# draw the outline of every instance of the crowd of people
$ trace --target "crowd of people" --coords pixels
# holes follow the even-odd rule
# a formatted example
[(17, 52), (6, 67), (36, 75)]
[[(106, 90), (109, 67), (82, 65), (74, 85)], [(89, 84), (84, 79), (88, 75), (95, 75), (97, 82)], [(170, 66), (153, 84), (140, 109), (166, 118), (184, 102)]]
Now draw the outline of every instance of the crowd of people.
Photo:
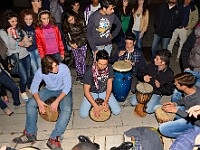
[[(182, 0), (180, 4), (175, 0), (168, 0), (160, 5), (155, 14), (155, 31), (152, 42), (151, 53), (151, 61), (148, 65), (143, 54), (143, 50), (142, 41), (149, 26), (150, 13), (147, 0), (137, 0), (133, 8), (131, 8), (129, 0), (118, 0), (117, 3), (113, 0), (92, 0), (91, 4), (86, 7), (84, 13), (80, 9), (81, 2), (78, 0), (71, 0), (71, 9), (65, 9), (63, 0), (47, 0), (29, 0), (31, 8), (25, 9), (18, 13), (12, 10), (5, 10), (1, 16), (0, 35), (0, 97), (0, 107), (9, 117), (15, 113), (6, 105), (10, 102), (6, 90), (11, 92), (15, 108), (26, 107), (26, 119), (25, 128), (22, 136), (14, 138), (13, 142), (20, 144), (25, 143), (36, 142), (37, 130), (38, 109), (41, 114), (45, 114), (45, 101), (51, 97), (57, 97), (50, 107), (51, 111), (56, 111), (60, 109), (59, 116), (54, 129), (51, 134), (47, 142), (47, 146), (51, 149), (56, 150), (62, 150), (60, 142), (70, 119), (72, 111), (72, 80), (70, 69), (64, 62), (68, 53), (72, 53), (75, 64), (76, 74), (76, 82), (83, 84), (84, 97), (80, 107), (80, 116), (84, 118), (89, 116), (90, 107), (94, 107), (94, 115), (99, 117), (102, 108), (94, 101), (98, 98), (104, 99), (102, 105), (106, 111), (110, 108), (113, 115), (119, 115), (121, 111), (120, 105), (116, 98), (112, 92), (113, 86), (112, 84), (114, 75), (112, 64), (120, 60), (130, 63), (132, 67), (132, 79), (131, 88), (132, 96), (130, 102), (132, 106), (138, 105), (136, 90), (136, 85), (140, 82), (145, 82), (149, 84), (153, 87), (152, 95), (146, 106), (144, 113), (152, 114), (161, 104), (163, 111), (176, 114), (175, 119), (159, 125), (159, 132), (164, 136), (171, 138), (176, 138), (170, 149), (173, 150), (180, 148), (181, 150), (193, 148), (195, 139), (200, 133), (200, 125), (198, 116), (200, 112), (199, 88), (200, 84), (200, 55), (199, 51), (200, 45), (200, 28), (198, 0)], [(182, 72), (174, 76), (174, 73), (170, 67), (170, 60), (174, 44), (179, 42), (176, 60), (180, 65)], [(88, 51), (90, 50), (93, 58), (92, 65), (88, 65), (86, 60)], [(160, 103), (161, 99), (164, 95), (171, 96), (171, 102)], [(12, 75), (16, 75), (20, 78), (19, 88), (12, 79)], [(114, 52), (113, 43), (117, 43), (117, 48)], [(41, 7), (44, 2), (48, 5), (45, 7)], [(187, 140), (187, 146), (185, 146), (183, 140)], [(33, 97), (28, 97), (28, 91)], [(161, 42), (161, 49), (158, 48)], [(23, 101), (20, 103), (20, 96)]]

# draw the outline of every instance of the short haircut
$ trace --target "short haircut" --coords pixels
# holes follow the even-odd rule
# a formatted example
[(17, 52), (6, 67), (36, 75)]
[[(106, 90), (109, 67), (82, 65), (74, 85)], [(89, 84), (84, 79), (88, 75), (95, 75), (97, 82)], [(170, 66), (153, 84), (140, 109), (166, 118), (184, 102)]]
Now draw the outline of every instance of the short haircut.
[(76, 5), (74, 4), (78, 3), (80, 4), (80, 0), (72, 0), (71, 5)]
[(134, 42), (136, 38), (135, 34), (133, 33), (127, 33), (125, 37), (125, 40), (132, 40)]
[(41, 63), (42, 69), (42, 73), (46, 75), (50, 73), (51, 72), (53, 68), (52, 69), (52, 64), (55, 62), (58, 66), (59, 63), (57, 59), (50, 55), (46, 55), (46, 57), (45, 55), (43, 59), (42, 57)]
[(107, 9), (110, 5), (115, 6), (116, 6), (116, 4), (115, 0), (101, 0), (101, 8), (103, 8), (103, 7)]
[(164, 50), (157, 51), (156, 56), (160, 56), (160, 59), (165, 62), (166, 65), (169, 65), (171, 56), (171, 52), (169, 50), (163, 49)]
[(182, 86), (183, 85), (188, 87), (189, 88), (193, 87), (194, 86), (196, 81), (196, 77), (192, 74), (188, 72), (181, 72), (183, 73), (179, 73), (175, 75), (174, 80), (175, 80)]
[(96, 61), (98, 62), (99, 59), (108, 60), (109, 60), (109, 55), (107, 51), (105, 50), (99, 50), (96, 54)]
[(98, 150), (98, 149), (93, 143), (87, 142), (84, 142), (80, 143), (73, 147), (72, 150)]

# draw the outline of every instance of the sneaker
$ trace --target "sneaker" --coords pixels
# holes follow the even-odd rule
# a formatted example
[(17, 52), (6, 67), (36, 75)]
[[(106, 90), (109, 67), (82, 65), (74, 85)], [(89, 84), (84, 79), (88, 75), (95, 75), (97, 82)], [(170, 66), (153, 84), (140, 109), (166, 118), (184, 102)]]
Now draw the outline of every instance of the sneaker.
[(76, 79), (76, 83), (77, 82), (81, 84), (83, 84), (83, 77), (78, 76)]
[(56, 137), (56, 139), (53, 139), (49, 138), (46, 144), (50, 149), (55, 150), (63, 150), (60, 143), (60, 137)]
[(26, 92), (22, 92), (24, 93), (21, 93), (21, 98), (25, 101), (27, 102), (29, 99)]
[(18, 109), (26, 106), (26, 104), (24, 103), (19, 104), (21, 105), (15, 106), (13, 107), (16, 109)]
[(19, 137), (13, 139), (13, 142), (19, 144), (31, 143), (36, 141), (36, 136), (35, 135), (31, 135), (25, 134), (27, 135), (23, 135)]

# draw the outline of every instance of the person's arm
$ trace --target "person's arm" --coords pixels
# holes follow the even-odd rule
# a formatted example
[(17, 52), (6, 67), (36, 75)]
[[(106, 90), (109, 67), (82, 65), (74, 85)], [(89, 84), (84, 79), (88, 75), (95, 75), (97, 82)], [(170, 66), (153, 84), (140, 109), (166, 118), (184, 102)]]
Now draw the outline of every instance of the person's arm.
[(149, 12), (150, 11), (146, 10), (146, 13), (145, 13), (143, 25), (144, 25), (141, 32), (142, 35), (146, 32), (149, 24)]
[(64, 59), (64, 52), (65, 54), (64, 46), (62, 40), (60, 31), (58, 27), (56, 26), (55, 25), (55, 29), (57, 41), (59, 50), (62, 60)]
[(120, 31), (121, 29), (121, 23), (117, 16), (114, 14), (114, 21), (113, 22), (116, 26), (115, 30), (112, 32), (112, 38), (116, 37)]
[(196, 9), (191, 12), (190, 13), (189, 17), (190, 21), (189, 19), (189, 24), (184, 28), (189, 29), (193, 29), (197, 23), (199, 18), (198, 15), (198, 10), (196, 6), (194, 6), (195, 8)]
[(94, 24), (95, 18), (93, 16), (95, 15), (92, 14), (89, 18), (87, 26), (87, 39), (92, 50), (92, 51), (96, 51), (97, 49), (95, 43), (95, 41), (93, 37), (94, 27), (95, 29), (95, 22)]
[(113, 78), (109, 78), (107, 82), (106, 96), (104, 102), (108, 103), (112, 90), (112, 84)]
[(199, 114), (200, 116), (200, 105), (196, 105), (194, 106), (188, 109), (190, 110), (186, 111), (188, 112), (190, 117), (193, 116), (194, 116), (196, 119)]
[(190, 66), (188, 62), (189, 56), (191, 51), (194, 46), (196, 39), (196, 37), (194, 31), (192, 31), (192, 32), (187, 39), (183, 46), (181, 50), (181, 54), (180, 56), (182, 65), (184, 70), (186, 69), (190, 69)]
[(36, 41), (38, 49), (39, 54), (42, 59), (45, 55), (45, 51), (44, 53), (42, 38), (43, 38), (41, 34), (43, 33), (41, 33), (42, 31), (41, 30), (43, 29), (39, 29), (39, 26), (38, 29), (35, 30), (36, 34)]
[(16, 39), (15, 41), (11, 34), (7, 33), (6, 32), (6, 31), (1, 30), (0, 33), (0, 35), (5, 44), (6, 47), (10, 50), (15, 50), (16, 48)]

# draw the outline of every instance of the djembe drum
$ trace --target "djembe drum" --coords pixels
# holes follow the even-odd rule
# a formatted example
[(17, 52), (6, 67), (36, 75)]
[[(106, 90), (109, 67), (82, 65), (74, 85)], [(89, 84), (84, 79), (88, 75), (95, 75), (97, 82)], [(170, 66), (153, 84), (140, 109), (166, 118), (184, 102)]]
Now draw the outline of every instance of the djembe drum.
[(112, 91), (117, 101), (121, 102), (125, 101), (126, 98), (131, 88), (132, 74), (132, 65), (128, 62), (121, 60), (116, 62), (115, 62), (113, 66), (114, 72), (113, 88)]
[(58, 108), (58, 111), (52, 112), (50, 109), (50, 105), (55, 101), (56, 97), (52, 97), (43, 102), (48, 105), (46, 106), (45, 107), (45, 112), (46, 110), (45, 114), (43, 114), (39, 113), (42, 118), (47, 121), (52, 122), (56, 122), (58, 118), (60, 110), (59, 106)]
[(93, 121), (98, 122), (104, 122), (110, 118), (111, 116), (111, 114), (110, 107), (106, 112), (105, 109), (102, 105), (102, 102), (103, 104), (104, 100), (100, 98), (98, 98), (94, 101), (99, 105), (97, 106), (101, 106), (102, 110), (101, 109), (100, 116), (98, 117), (96, 117), (94, 113), (94, 107), (91, 107), (89, 114), (90, 117)]
[(41, 150), (39, 148), (31, 146), (27, 146), (29, 147), (25, 147), (18, 149), (21, 150)]
[(155, 111), (155, 114), (158, 122), (161, 123), (168, 122), (169, 121), (173, 121), (176, 115), (177, 114), (173, 113), (166, 112), (162, 110), (162, 106), (158, 107)]
[(135, 113), (141, 117), (147, 116), (146, 115), (145, 106), (147, 103), (151, 98), (153, 90), (153, 88), (150, 84), (142, 82), (140, 83), (138, 83), (136, 87), (136, 96), (138, 103), (134, 111)]

